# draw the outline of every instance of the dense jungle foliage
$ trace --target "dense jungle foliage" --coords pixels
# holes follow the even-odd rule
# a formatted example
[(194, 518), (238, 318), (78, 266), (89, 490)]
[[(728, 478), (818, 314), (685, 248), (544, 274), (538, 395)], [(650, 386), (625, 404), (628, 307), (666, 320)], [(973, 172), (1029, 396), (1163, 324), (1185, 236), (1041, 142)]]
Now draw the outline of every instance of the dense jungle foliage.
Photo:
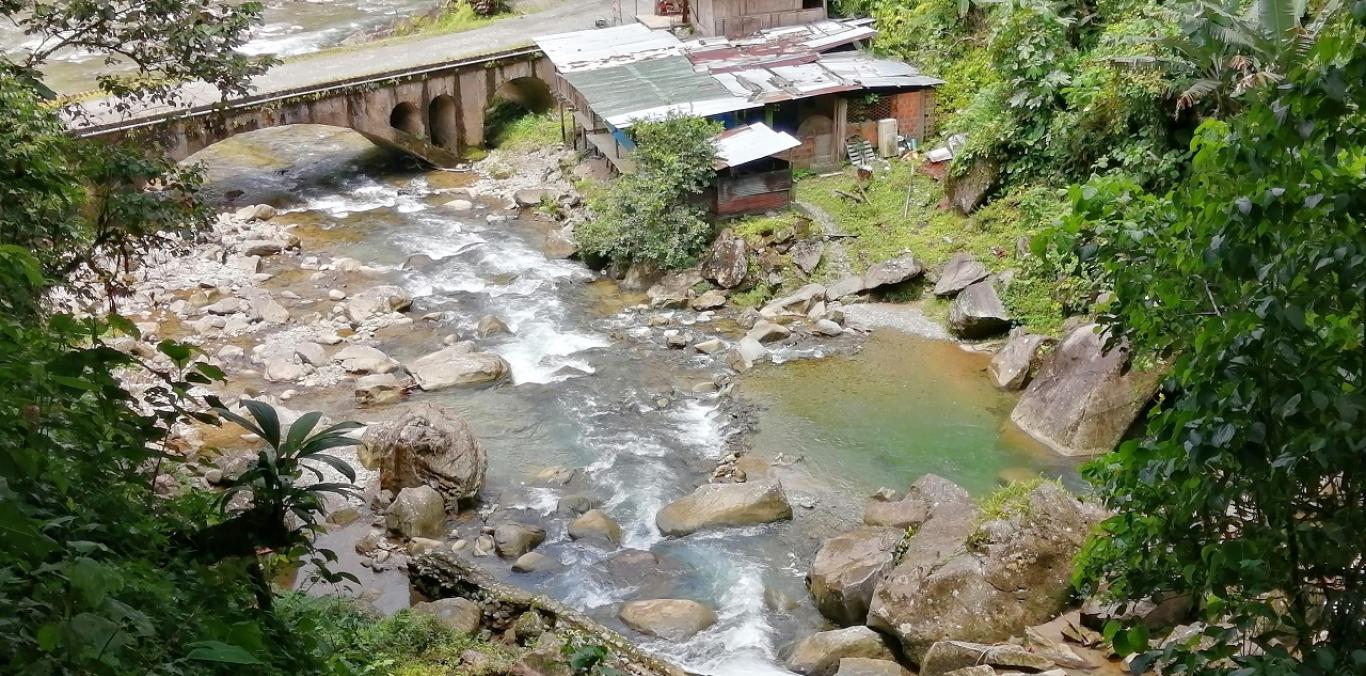
[(907, 58), (945, 79), (938, 111), (942, 131), (968, 136), (953, 172), (986, 165), (996, 170), (995, 200), (1065, 187), (1052, 213), (1036, 213), (1017, 229), (1032, 232), (1033, 274), (1055, 279), (1071, 311), (1091, 310), (1108, 326), (1113, 344), (1124, 340), (1171, 370), (1142, 435), (1088, 466), (1087, 474), (1116, 513), (1093, 540), (1078, 574), (1081, 587), (1126, 599), (1188, 593), (1204, 625), (1189, 637), (1149, 646), (1147, 627), (1114, 625), (1106, 630), (1121, 651), (1140, 653), (1138, 667), (1161, 664), (1167, 673), (1334, 674), (1366, 672), (1366, 601), (1362, 593), (1366, 489), (1356, 469), (1366, 447), (1366, 183), (1366, 3), (1280, 1), (1167, 3), (1144, 0), (1081, 2), (872, 0), (843, 7), (877, 17), (881, 48)]

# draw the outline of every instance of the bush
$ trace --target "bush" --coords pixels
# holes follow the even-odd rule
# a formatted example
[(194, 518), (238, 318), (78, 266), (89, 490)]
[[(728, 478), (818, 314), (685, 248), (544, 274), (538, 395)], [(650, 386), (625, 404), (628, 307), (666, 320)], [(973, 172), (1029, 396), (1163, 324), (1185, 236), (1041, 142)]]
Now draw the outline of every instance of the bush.
[(715, 154), (712, 138), (722, 129), (719, 123), (695, 117), (671, 117), (660, 121), (639, 123), (631, 129), (637, 145), (633, 154), (636, 170), (617, 179), (603, 192), (588, 201), (593, 216), (574, 230), (582, 252), (620, 263), (651, 262), (666, 268), (680, 268), (693, 264), (710, 239), (712, 228), (703, 208), (694, 202), (714, 177), (713, 161)]

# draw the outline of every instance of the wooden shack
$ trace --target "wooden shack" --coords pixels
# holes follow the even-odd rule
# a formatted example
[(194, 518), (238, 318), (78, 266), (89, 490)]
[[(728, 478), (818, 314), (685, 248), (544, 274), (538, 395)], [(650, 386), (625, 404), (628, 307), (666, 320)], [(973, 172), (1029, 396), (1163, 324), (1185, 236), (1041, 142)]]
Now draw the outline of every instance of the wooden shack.
[(791, 201), (793, 181), (791, 163), (777, 155), (800, 145), (800, 141), (789, 134), (775, 131), (763, 124), (752, 124), (729, 129), (716, 137), (717, 158), (715, 164), (717, 171), (716, 178), (709, 192), (712, 212), (719, 216), (759, 213), (786, 208)]

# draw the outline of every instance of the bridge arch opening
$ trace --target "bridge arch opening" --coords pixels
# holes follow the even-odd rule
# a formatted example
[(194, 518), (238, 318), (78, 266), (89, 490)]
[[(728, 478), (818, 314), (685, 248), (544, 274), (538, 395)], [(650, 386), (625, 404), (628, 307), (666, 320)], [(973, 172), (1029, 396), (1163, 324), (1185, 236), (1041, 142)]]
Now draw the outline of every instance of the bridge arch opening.
[(502, 83), (495, 91), (485, 112), (484, 138), (487, 145), (495, 147), (518, 138), (537, 138), (554, 135), (558, 141), (559, 121), (549, 114), (555, 104), (555, 98), (546, 82), (534, 76), (512, 78)]
[(431, 132), (431, 142), (442, 148), (454, 151), (458, 150), (459, 140), (459, 113), (458, 106), (454, 98), (449, 95), (440, 95), (433, 99), (429, 105), (428, 116)]
[(421, 111), (418, 106), (410, 102), (400, 102), (391, 112), (389, 119), (390, 126), (406, 133), (421, 138), (426, 136)]

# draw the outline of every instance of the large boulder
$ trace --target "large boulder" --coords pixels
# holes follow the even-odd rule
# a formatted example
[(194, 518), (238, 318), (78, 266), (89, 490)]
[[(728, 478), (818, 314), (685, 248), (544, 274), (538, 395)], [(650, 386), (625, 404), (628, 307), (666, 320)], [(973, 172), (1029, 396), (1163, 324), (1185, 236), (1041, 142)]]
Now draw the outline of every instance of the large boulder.
[(1052, 352), (1017, 404), (1011, 416), (1012, 420), (1029, 434), (1064, 455), (1075, 456), (1100, 454), (1112, 450), (1156, 392), (1161, 373), (1128, 369), (1129, 353), (1123, 344), (1105, 352), (1105, 338), (1096, 325), (1085, 325), (1070, 332)]
[(332, 360), (337, 363), (348, 373), (361, 374), (390, 373), (400, 365), (394, 360), (377, 348), (361, 345), (350, 345), (340, 350), (332, 356)]
[(842, 658), (864, 658), (895, 661), (895, 654), (879, 634), (867, 627), (857, 626), (838, 630), (822, 632), (806, 637), (794, 645), (786, 662), (788, 669), (805, 676), (833, 676), (838, 669)]
[(780, 484), (776, 481), (743, 483), (707, 484), (699, 487), (694, 492), (667, 505), (656, 515), (656, 526), (665, 536), (684, 536), (704, 529), (753, 525), (791, 519), (793, 514), (792, 509)]
[(495, 353), (472, 352), (460, 345), (453, 345), (421, 357), (407, 365), (407, 369), (412, 375), (418, 387), (425, 391), (433, 391), (458, 386), (483, 384), (498, 381), (507, 377), (512, 369), (507, 361)]
[(788, 295), (772, 300), (762, 308), (761, 315), (768, 317), (774, 317), (786, 313), (793, 313), (804, 316), (809, 312), (814, 304), (824, 299), (826, 295), (826, 289), (823, 285), (814, 283), (805, 285)]
[(804, 274), (809, 275), (813, 273), (820, 262), (824, 251), (824, 244), (821, 239), (801, 239), (794, 243), (788, 253), (791, 260)]
[(613, 544), (619, 544), (622, 537), (622, 528), (617, 522), (600, 509), (591, 509), (580, 516), (570, 523), (567, 530), (570, 537), (576, 540), (597, 540)]
[(694, 296), (693, 287), (703, 281), (701, 276), (696, 270), (673, 271), (666, 274), (645, 292), (653, 307), (662, 308), (679, 308), (686, 307), (688, 303)]
[(950, 175), (946, 181), (946, 192), (950, 203), (962, 214), (969, 214), (981, 205), (995, 186), (999, 172), (999, 167), (994, 161), (980, 159), (975, 161), (959, 176)]
[(378, 373), (364, 376), (358, 379), (354, 385), (353, 396), (357, 407), (364, 407), (377, 406), (402, 400), (406, 393), (405, 382), (396, 377), (393, 373)]
[(385, 522), (388, 529), (407, 538), (437, 538), (442, 535), (445, 516), (444, 501), (440, 493), (428, 486), (405, 487), (400, 491), (385, 512)]
[(725, 230), (717, 237), (702, 264), (700, 271), (702, 277), (722, 288), (728, 289), (736, 287), (743, 283), (748, 271), (747, 246), (745, 240), (729, 230)]
[(519, 523), (504, 523), (495, 527), (493, 536), (497, 553), (504, 558), (511, 559), (516, 559), (536, 548), (546, 539), (546, 533), (544, 529), (535, 525)]
[(863, 277), (864, 289), (869, 290), (905, 282), (913, 279), (923, 274), (924, 268), (912, 255), (908, 254), (869, 266)]
[(957, 253), (946, 262), (933, 291), (934, 295), (941, 297), (954, 295), (970, 285), (986, 278), (990, 274), (984, 265), (969, 254), (963, 253)]
[(382, 489), (396, 492), (413, 486), (430, 486), (439, 491), (450, 504), (477, 496), (484, 484), (488, 461), (487, 456), (469, 426), (454, 410), (431, 403), (411, 405), (396, 421), (371, 427), (363, 439), (369, 455), (379, 458), (380, 485)]
[(847, 657), (840, 660), (835, 676), (912, 676), (910, 672), (895, 661), (879, 659), (854, 657)]
[(861, 292), (867, 289), (864, 277), (851, 275), (842, 278), (827, 286), (826, 291), (826, 299), (830, 301), (836, 301)]
[(478, 603), (465, 598), (455, 597), (414, 604), (411, 609), (411, 613), (432, 616), (444, 627), (456, 633), (472, 635), (478, 633), (482, 623), (482, 610)]
[(345, 307), (346, 314), (352, 322), (361, 323), (373, 316), (386, 314), (392, 312), (401, 312), (411, 307), (412, 299), (404, 290), (396, 286), (384, 285), (369, 288), (352, 296)]
[(986, 338), (1006, 331), (1010, 325), (1010, 317), (999, 297), (992, 282), (988, 279), (969, 285), (956, 296), (949, 309), (948, 320), (948, 327), (956, 335), (962, 338), (973, 339)]
[(630, 264), (619, 284), (621, 289), (631, 291), (645, 291), (659, 280), (665, 274), (658, 266), (651, 262), (644, 261)]
[(876, 496), (865, 505), (863, 521), (867, 526), (903, 529), (919, 527), (934, 516), (972, 513), (975, 509), (971, 496), (963, 488), (948, 480), (933, 474), (927, 474), (913, 482), (904, 498), (897, 500), (884, 500)]
[(645, 634), (673, 641), (683, 641), (712, 625), (718, 620), (713, 610), (698, 602), (684, 599), (654, 599), (630, 601), (622, 605), (619, 616), (623, 623), (635, 630)]
[(820, 611), (824, 616), (841, 625), (857, 625), (864, 624), (876, 584), (894, 566), (894, 551), (904, 534), (902, 529), (866, 527), (825, 540), (817, 553), (807, 577), (807, 585)]
[(943, 676), (959, 669), (981, 665), (985, 665), (995, 668), (1014, 671), (1023, 670), (1032, 673), (1046, 670), (1054, 667), (1054, 662), (1023, 647), (1011, 644), (990, 645), (961, 641), (942, 641), (932, 644), (920, 664), (919, 676)]
[(908, 542), (904, 558), (876, 587), (868, 618), (868, 625), (898, 639), (906, 655), (921, 665), (931, 645), (944, 640), (994, 643), (1022, 633), (1028, 627), (1046, 622), (1066, 608), (1074, 559), (1095, 523), (1103, 516), (1098, 509), (1081, 503), (1058, 484), (1045, 481), (1021, 497), (1008, 500), (991, 514), (997, 518), (979, 523), (975, 514), (938, 514), (926, 521)]
[(989, 366), (989, 373), (994, 384), (1001, 389), (1011, 391), (1022, 389), (1027, 383), (1031, 375), (1038, 367), (1040, 349), (1050, 342), (1047, 336), (1030, 333), (1021, 326), (1012, 330), (1004, 346), (993, 358)]

